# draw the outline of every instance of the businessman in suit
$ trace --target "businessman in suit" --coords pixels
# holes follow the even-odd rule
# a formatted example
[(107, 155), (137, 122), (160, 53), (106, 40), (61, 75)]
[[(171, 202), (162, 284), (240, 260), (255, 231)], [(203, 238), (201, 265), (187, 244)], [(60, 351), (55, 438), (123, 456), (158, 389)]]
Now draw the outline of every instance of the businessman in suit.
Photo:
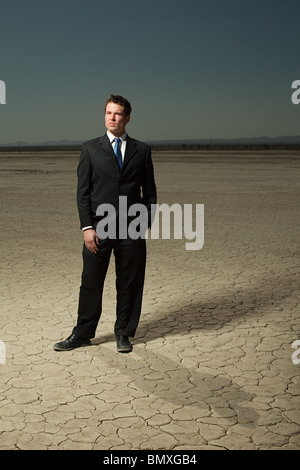
[[(128, 337), (134, 337), (140, 317), (144, 282), (146, 258), (146, 246), (144, 237), (121, 236), (118, 224), (121, 216), (129, 225), (130, 219), (127, 214), (121, 213), (120, 196), (126, 199), (128, 208), (134, 204), (142, 204), (147, 210), (149, 228), (151, 224), (151, 205), (156, 203), (156, 188), (150, 147), (146, 144), (129, 137), (125, 130), (131, 116), (131, 106), (128, 100), (118, 95), (111, 95), (105, 104), (105, 125), (107, 130), (104, 136), (84, 142), (77, 170), (78, 179), (77, 200), (80, 222), (84, 240), (83, 251), (83, 269), (79, 297), (77, 323), (69, 337), (53, 346), (55, 350), (64, 351), (88, 345), (94, 336), (101, 315), (103, 287), (112, 251), (115, 258), (116, 286), (117, 295), (116, 304), (116, 318), (114, 330), (118, 352), (130, 352), (133, 347)], [(98, 237), (97, 225), (103, 218), (96, 209), (107, 203), (116, 210), (116, 236), (103, 238)]]

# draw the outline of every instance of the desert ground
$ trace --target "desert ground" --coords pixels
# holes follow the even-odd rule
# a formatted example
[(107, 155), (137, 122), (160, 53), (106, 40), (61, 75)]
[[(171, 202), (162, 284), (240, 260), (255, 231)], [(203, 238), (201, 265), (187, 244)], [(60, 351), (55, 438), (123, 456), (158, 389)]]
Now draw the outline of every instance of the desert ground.
[(103, 313), (92, 345), (69, 352), (54, 352), (53, 344), (69, 335), (75, 323), (82, 264), (82, 238), (76, 204), (76, 172), (79, 152), (0, 152), (1, 209), (0, 416), (0, 450), (45, 450), (226, 450), (300, 450), (300, 388), (299, 253), (299, 152), (290, 150), (192, 151), (153, 151), (159, 203), (204, 204), (204, 244), (201, 250), (185, 250), (185, 239), (147, 239), (148, 256), (142, 316), (131, 354), (117, 354), (113, 332), (115, 313), (115, 282), (113, 257), (107, 275), (103, 300)]

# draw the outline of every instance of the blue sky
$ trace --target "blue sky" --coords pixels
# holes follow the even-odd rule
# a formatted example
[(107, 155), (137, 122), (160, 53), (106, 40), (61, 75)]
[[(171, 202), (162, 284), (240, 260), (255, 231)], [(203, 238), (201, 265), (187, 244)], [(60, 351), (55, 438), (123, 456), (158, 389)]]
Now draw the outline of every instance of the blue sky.
[(104, 133), (103, 104), (111, 92), (120, 94), (128, 98), (133, 108), (132, 118), (127, 130), (130, 135), (142, 140), (188, 139), (299, 135), (300, 107), (291, 103), (291, 83), (300, 78), (299, 50), (300, 46), (300, 2), (296, 0), (130, 0), (124, 1), (82, 0), (2, 0), (0, 8), (0, 79), (6, 83), (6, 104), (0, 104), (0, 144), (19, 141), (36, 142), (48, 140), (85, 140)]

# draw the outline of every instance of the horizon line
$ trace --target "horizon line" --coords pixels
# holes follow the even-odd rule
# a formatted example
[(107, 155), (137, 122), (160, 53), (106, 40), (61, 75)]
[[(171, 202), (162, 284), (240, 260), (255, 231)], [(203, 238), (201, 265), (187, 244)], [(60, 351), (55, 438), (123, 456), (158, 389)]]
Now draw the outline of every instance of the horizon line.
[[(300, 135), (283, 135), (281, 136), (272, 137), (266, 136), (225, 138), (221, 137), (215, 138), (193, 138), (171, 139), (161, 139), (143, 140), (149, 144), (176, 144), (178, 145), (187, 143), (192, 144), (208, 144), (215, 143), (236, 142), (240, 143), (253, 141), (253, 143), (260, 143), (273, 141), (284, 140), (284, 143), (300, 143)], [(54, 139), (37, 142), (18, 141), (9, 143), (0, 143), (0, 147), (12, 147), (28, 146), (32, 147), (36, 146), (75, 145), (80, 145), (90, 139), (74, 140), (67, 139), (55, 140)]]

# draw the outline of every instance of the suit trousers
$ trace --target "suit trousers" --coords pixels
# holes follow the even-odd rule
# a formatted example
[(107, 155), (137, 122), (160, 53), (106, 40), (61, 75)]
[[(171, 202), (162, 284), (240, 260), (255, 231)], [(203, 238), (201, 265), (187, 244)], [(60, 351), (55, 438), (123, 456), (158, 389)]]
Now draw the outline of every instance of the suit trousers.
[(82, 254), (83, 258), (83, 267), (79, 297), (77, 323), (72, 332), (83, 338), (94, 338), (97, 327), (102, 311), (102, 299), (104, 283), (112, 252), (114, 253), (115, 261), (116, 285), (116, 319), (114, 329), (115, 334), (134, 337), (140, 318), (145, 274), (146, 258), (146, 244), (145, 239), (139, 238), (135, 240), (130, 238), (124, 239), (107, 239), (99, 241), (98, 250), (96, 254), (91, 253), (84, 245)]

